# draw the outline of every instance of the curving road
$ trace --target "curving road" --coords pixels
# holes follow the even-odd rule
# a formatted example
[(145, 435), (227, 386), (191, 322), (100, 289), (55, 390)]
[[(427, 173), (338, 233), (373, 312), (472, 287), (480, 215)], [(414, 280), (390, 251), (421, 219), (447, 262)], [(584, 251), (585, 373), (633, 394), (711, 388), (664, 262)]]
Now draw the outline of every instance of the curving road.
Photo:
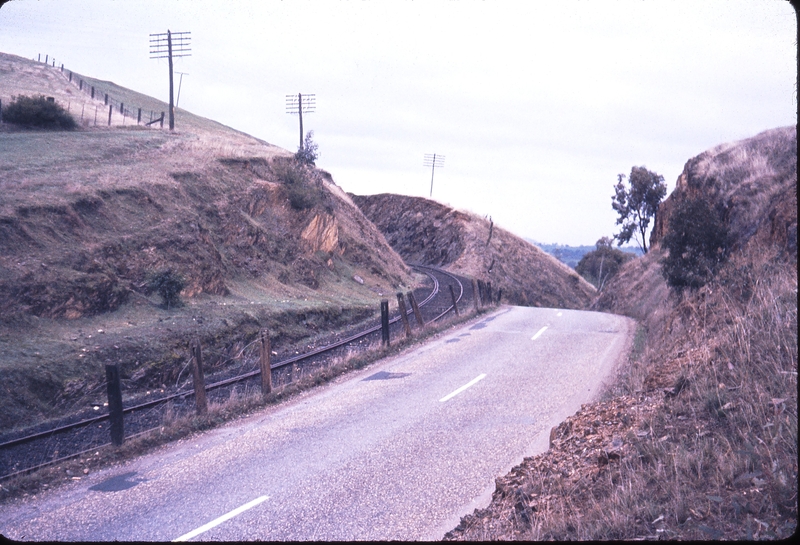
[(503, 307), (476, 322), (453, 329), (421, 347), (380, 362), (290, 402), (191, 439), (185, 440), (133, 461), (88, 476), (65, 488), (2, 506), (0, 533), (10, 538), (28, 540), (388, 540), (439, 539), (465, 514), (488, 503), (496, 479), (527, 456), (546, 449), (549, 429), (596, 395), (603, 381), (629, 349), (634, 323), (620, 316), (582, 311), (515, 307)]

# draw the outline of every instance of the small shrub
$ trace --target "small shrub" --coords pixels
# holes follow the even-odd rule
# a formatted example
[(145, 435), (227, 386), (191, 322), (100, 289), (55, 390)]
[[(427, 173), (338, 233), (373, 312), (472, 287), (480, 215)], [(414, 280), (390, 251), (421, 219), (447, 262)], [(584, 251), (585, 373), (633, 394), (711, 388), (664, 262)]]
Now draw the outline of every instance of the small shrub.
[(669, 219), (667, 234), (663, 238), (662, 244), (668, 251), (668, 255), (661, 260), (662, 274), (671, 288), (679, 292), (688, 287), (693, 290), (700, 288), (713, 278), (716, 272), (727, 260), (730, 242), (728, 231), (718, 212), (703, 198), (684, 200), (678, 204)]
[(308, 171), (300, 164), (290, 162), (283, 165), (277, 170), (277, 174), (280, 180), (286, 187), (290, 204), (295, 210), (303, 210), (312, 208), (324, 200), (324, 191), (318, 181), (310, 179)]
[(295, 157), (299, 163), (314, 166), (316, 160), (319, 156), (318, 149), (318, 145), (313, 140), (313, 131), (309, 131), (306, 135), (304, 145), (300, 147), (295, 155)]
[(164, 307), (168, 309), (181, 306), (180, 293), (185, 288), (185, 279), (180, 275), (172, 271), (172, 268), (159, 272), (153, 275), (148, 284), (149, 291), (156, 291), (162, 298)]
[(295, 209), (302, 210), (313, 208), (320, 200), (319, 191), (314, 187), (307, 185), (294, 185), (289, 187), (289, 198), (291, 206)]
[(70, 114), (62, 107), (55, 102), (47, 100), (44, 96), (33, 97), (23, 96), (17, 96), (9, 105), (3, 108), (3, 120), (21, 126), (54, 130), (73, 130), (77, 128), (77, 124)]

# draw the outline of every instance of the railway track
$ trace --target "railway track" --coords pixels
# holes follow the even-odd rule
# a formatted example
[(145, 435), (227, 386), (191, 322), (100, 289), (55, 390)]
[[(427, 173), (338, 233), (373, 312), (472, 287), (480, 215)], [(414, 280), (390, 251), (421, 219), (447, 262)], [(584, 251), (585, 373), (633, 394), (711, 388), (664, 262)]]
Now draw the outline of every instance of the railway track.
[[(109, 413), (89, 417), (73, 417), (73, 421), (25, 435), (7, 433), (0, 437), (0, 480), (8, 478), (90, 453), (110, 444)], [(279, 386), (289, 383), (306, 372), (326, 366), (339, 357), (369, 347), (380, 339), (381, 328), (380, 324), (363, 330), (348, 333), (305, 352), (288, 357), (271, 364), (273, 383)], [(127, 439), (161, 428), (168, 413), (174, 417), (194, 411), (193, 390), (189, 389), (146, 401), (133, 403), (123, 409)], [(419, 304), (425, 323), (438, 321), (454, 309), (449, 290), (441, 290), (443, 284), (452, 287), (458, 304), (466, 297), (474, 297), (469, 282), (466, 286), (457, 276), (436, 267), (412, 264), (413, 268), (427, 275), (431, 282), (430, 291), (426, 293), (426, 288), (416, 289), (415, 297), (425, 296)], [(260, 383), (260, 371), (253, 357), (254, 370), (218, 380), (206, 386), (209, 402), (220, 402), (237, 395), (247, 395), (258, 390)], [(395, 338), (402, 333), (401, 317), (397, 311), (390, 321), (390, 335)], [(254, 341), (239, 353), (242, 354)]]

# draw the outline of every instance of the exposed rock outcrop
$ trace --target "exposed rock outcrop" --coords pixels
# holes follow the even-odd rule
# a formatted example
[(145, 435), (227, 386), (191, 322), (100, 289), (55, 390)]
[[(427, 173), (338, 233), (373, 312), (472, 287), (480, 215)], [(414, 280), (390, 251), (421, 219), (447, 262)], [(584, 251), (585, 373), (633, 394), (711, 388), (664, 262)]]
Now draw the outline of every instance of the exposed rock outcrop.
[(502, 290), (502, 301), (520, 305), (571, 308), (585, 308), (591, 301), (596, 289), (570, 268), (530, 243), (495, 225), (489, 220), (457, 210), (428, 199), (390, 194), (351, 197), (364, 213), (383, 233), (390, 245), (409, 263), (418, 263), (443, 267), (449, 271), (492, 283), (495, 290)]
[(313, 252), (321, 251), (331, 253), (340, 251), (338, 233), (339, 227), (336, 218), (326, 213), (319, 213), (313, 217), (301, 234), (301, 238), (309, 244)]
[(796, 125), (765, 131), (751, 138), (717, 146), (689, 160), (677, 181), (675, 190), (660, 206), (650, 238), (651, 247), (657, 245), (668, 230), (670, 215), (677, 202), (702, 196), (718, 208), (732, 235), (735, 248), (742, 248), (754, 236), (763, 244), (778, 243), (789, 255), (797, 257), (796, 191), (797, 175), (797, 148)]

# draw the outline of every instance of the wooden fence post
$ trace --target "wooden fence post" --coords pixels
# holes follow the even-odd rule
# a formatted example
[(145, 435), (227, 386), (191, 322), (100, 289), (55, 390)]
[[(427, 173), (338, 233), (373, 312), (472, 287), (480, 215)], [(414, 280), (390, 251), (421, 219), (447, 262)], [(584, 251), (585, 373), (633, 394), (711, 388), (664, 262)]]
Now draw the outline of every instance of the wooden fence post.
[(400, 312), (401, 317), (404, 327), (406, 338), (411, 337), (411, 331), (409, 322), (405, 303), (402, 292), (398, 292), (396, 295)]
[(112, 125), (111, 124), (112, 113), (113, 107), (112, 105), (109, 105), (108, 120), (108, 126)]
[(478, 312), (480, 307), (479, 298), (478, 288), (476, 279), (473, 278), (471, 284), (472, 282), (474, 305), (476, 313)]
[(388, 300), (383, 299), (385, 300), (381, 300), (380, 306), (381, 312), (381, 320), (382, 342), (384, 346), (389, 346), (390, 342), (389, 327), (389, 323)]
[(116, 365), (105, 365), (106, 374), (109, 414), (111, 440), (113, 445), (120, 446), (123, 442), (124, 438), (123, 415), (119, 370)]
[(407, 292), (407, 296), (414, 312), (417, 322), (420, 328), (424, 328), (425, 324), (417, 303), (414, 296), (413, 291)]
[(448, 285), (448, 286), (451, 296), (453, 307), (454, 310), (457, 317), (459, 316), (459, 312), (456, 298), (453, 287), (452, 285)]
[(268, 330), (261, 330), (260, 335), (260, 359), (261, 381), (262, 396), (265, 400), (272, 391), (271, 358), (271, 343)]
[(166, 113), (162, 111), (161, 114), (160, 123), (160, 127), (163, 128), (165, 114)]
[(142, 109), (140, 108), (138, 108), (137, 125), (141, 122), (141, 115)]
[(104, 105), (108, 105), (109, 101), (108, 98), (108, 93), (105, 93)]
[(72, 82), (73, 71), (69, 71), (69, 81)]
[(487, 299), (490, 305), (493, 303), (492, 292), (492, 288), (491, 281), (490, 281), (488, 282), (487, 283)]
[(196, 414), (202, 415), (207, 413), (207, 404), (202, 363), (202, 358), (201, 345), (199, 339), (195, 339), (192, 344), (192, 367), (194, 383), (194, 389), (196, 405)]
[(501, 302), (502, 292), (502, 288), (500, 288), (499, 290), (498, 288), (497, 301), (498, 306)]

